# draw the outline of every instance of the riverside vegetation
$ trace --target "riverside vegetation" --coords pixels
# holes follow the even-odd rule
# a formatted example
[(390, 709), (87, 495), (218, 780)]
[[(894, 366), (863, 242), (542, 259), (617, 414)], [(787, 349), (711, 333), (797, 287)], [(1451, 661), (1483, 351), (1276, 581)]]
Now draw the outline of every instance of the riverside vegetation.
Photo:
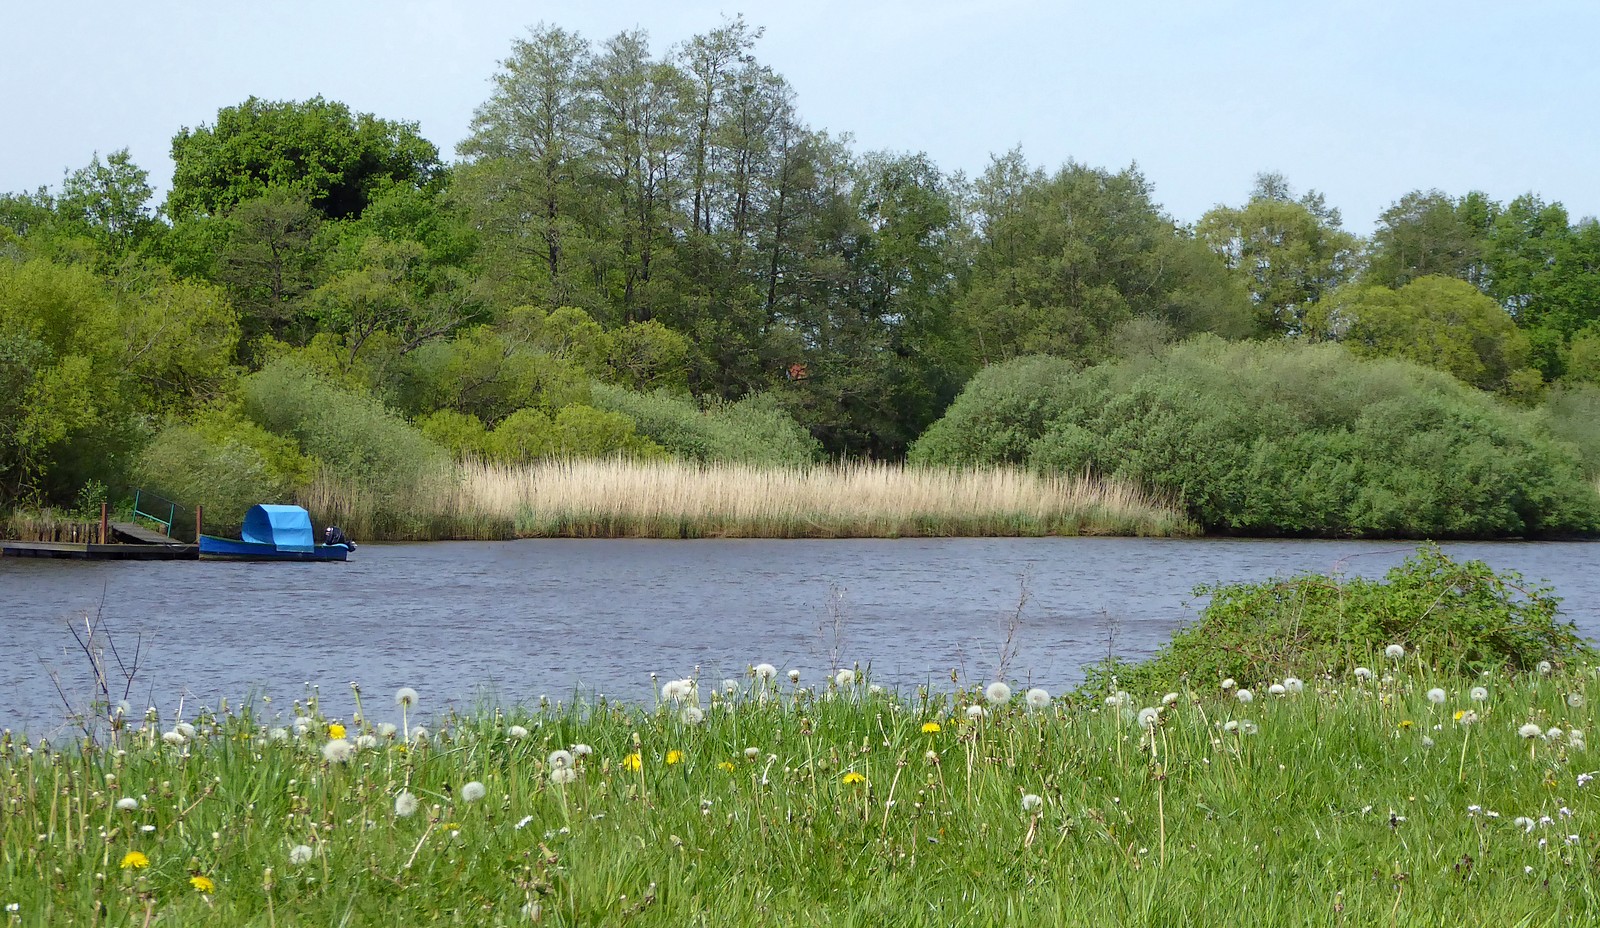
[[(738, 17), (664, 50), (637, 29), (598, 42), (546, 23), (511, 41), (453, 161), (414, 124), (324, 100), (247, 100), (173, 129), (173, 175), (164, 200), (126, 150), (93, 156), (54, 187), (0, 196), (0, 512), (96, 515), (101, 497), (119, 506), (138, 486), (205, 509), (219, 531), (257, 501), (345, 501), (315, 518), (356, 521), (364, 537), (499, 537), (523, 523), (542, 533), (565, 517), (440, 516), (429, 502), (470, 488), (438, 486), (439, 474), (596, 459), (654, 461), (731, 465), (752, 497), (769, 481), (753, 469), (881, 460), (961, 469), (1013, 464), (1046, 477), (1105, 481), (1110, 498), (1136, 487), (1182, 512), (1131, 521), (1021, 516), (1015, 499), (975, 519), (907, 512), (867, 521), (888, 531), (1158, 531), (1190, 522), (1206, 532), (1491, 537), (1590, 534), (1600, 530), (1600, 225), (1532, 192), (1502, 203), (1479, 192), (1402, 194), (1364, 238), (1319, 194), (1265, 173), (1242, 199), (1187, 222), (1165, 212), (1142, 172), (1069, 163), (1048, 170), (1009, 150), (970, 180), (921, 154), (854, 151), (846, 136), (807, 124), (785, 79), (758, 59), (761, 29)], [(690, 526), (641, 512), (610, 522), (628, 533), (656, 523), (669, 535), (732, 532), (720, 515)], [(768, 524), (797, 532), (820, 502), (807, 499)], [(71, 531), (38, 518), (37, 534)]]
[[(1600, 786), (1587, 745), (1598, 687), (1592, 652), (1556, 621), (1549, 593), (1425, 550), (1362, 601), (1393, 611), (1335, 652), (1310, 648), (1304, 668), (1286, 651), (1271, 675), (1218, 679), (1210, 665), (1161, 664), (1136, 686), (1105, 676), (1066, 696), (1009, 682), (1003, 653), (987, 685), (888, 693), (871, 684), (870, 668), (845, 667), (814, 681), (759, 663), (738, 680), (658, 679), (659, 698), (643, 706), (602, 700), (427, 715), (427, 693), (320, 695), (158, 713), (107, 706), (82, 743), (50, 745), (0, 737), (0, 898), (12, 924), (556, 924), (993, 925), (1019, 915), (1052, 924), (1236, 922), (1283, 925), (1586, 923), (1600, 914)], [(1518, 645), (1462, 661), (1445, 633), (1484, 623)], [(1324, 627), (1341, 608), (1330, 597), (1304, 603), (1306, 625)], [(1457, 603), (1446, 594), (1464, 574), (1482, 582)], [(1254, 591), (1217, 591), (1225, 612)], [(1407, 609), (1429, 591), (1440, 599), (1430, 610)]]

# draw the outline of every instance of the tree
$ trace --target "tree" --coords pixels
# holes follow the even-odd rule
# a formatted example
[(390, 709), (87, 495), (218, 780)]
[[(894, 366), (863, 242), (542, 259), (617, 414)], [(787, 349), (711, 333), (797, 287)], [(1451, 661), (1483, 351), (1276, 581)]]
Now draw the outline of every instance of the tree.
[(1358, 239), (1343, 230), (1338, 210), (1327, 208), (1323, 196), (1312, 190), (1296, 201), (1281, 174), (1259, 174), (1250, 198), (1242, 208), (1219, 206), (1205, 213), (1197, 227), (1197, 233), (1247, 285), (1256, 311), (1257, 329), (1261, 335), (1300, 334), (1306, 311), (1322, 297), (1354, 277), (1359, 255)]
[(1487, 221), (1491, 221), (1495, 207), (1480, 193), (1469, 194), (1458, 202), (1437, 190), (1409, 192), (1380, 216), (1378, 228), (1373, 237), (1372, 249), (1363, 280), (1395, 289), (1423, 276), (1455, 277), (1481, 287), (1487, 284), (1483, 260), (1488, 237)]
[(1428, 276), (1415, 279), (1398, 290), (1369, 285), (1350, 287), (1340, 291), (1314, 309), (1308, 319), (1310, 332), (1335, 337), (1358, 355), (1366, 357), (1400, 357), (1450, 373), (1458, 379), (1484, 390), (1503, 391), (1513, 385), (1513, 376), (1528, 364), (1529, 341), (1498, 303), (1466, 282), (1450, 277)]
[(225, 216), (225, 240), (217, 259), (216, 274), (240, 312), (244, 338), (251, 339), (264, 334), (299, 342), (306, 336), (300, 327), (304, 298), (316, 284), (316, 272), (321, 250), (314, 245), (323, 220), (305, 193), (286, 187), (272, 187), (256, 198), (241, 202)]
[(425, 186), (439, 169), (438, 149), (419, 135), (416, 123), (388, 121), (369, 114), (355, 114), (344, 104), (317, 96), (305, 101), (266, 101), (252, 96), (240, 105), (219, 110), (215, 125), (181, 129), (170, 146), (175, 172), (164, 210), (175, 222), (198, 216), (218, 216), (237, 204), (260, 197), (273, 187), (298, 191), (326, 218), (341, 219), (360, 215), (371, 197), (390, 184)]
[(89, 165), (70, 173), (63, 183), (61, 196), (56, 202), (56, 208), (63, 218), (86, 229), (105, 252), (114, 258), (122, 257), (158, 226), (148, 207), (153, 192), (148, 182), (148, 173), (132, 162), (128, 149), (124, 148), (110, 154), (103, 163), (97, 153)]

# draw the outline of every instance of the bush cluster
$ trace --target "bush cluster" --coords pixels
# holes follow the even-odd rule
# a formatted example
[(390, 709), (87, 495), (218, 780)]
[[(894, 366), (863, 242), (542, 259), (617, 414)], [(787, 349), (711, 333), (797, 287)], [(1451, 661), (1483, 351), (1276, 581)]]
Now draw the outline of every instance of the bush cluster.
[(643, 393), (612, 385), (596, 384), (592, 388), (592, 401), (597, 407), (630, 417), (640, 433), (672, 455), (686, 460), (766, 466), (801, 466), (815, 462), (820, 454), (820, 445), (802, 426), (770, 397), (756, 394), (734, 403), (714, 404), (703, 410), (691, 398), (662, 391)]
[(1047, 472), (1083, 473), (1127, 479), (1180, 500), (1208, 530), (1221, 532), (1409, 537), (1518, 536), (1593, 532), (1600, 528), (1600, 502), (1574, 446), (1551, 435), (1547, 416), (1506, 405), (1440, 373), (1398, 360), (1363, 361), (1332, 345), (1228, 343), (1209, 337), (1188, 342), (1157, 357), (1117, 361), (1079, 370), (1063, 360), (1027, 358), (984, 370), (912, 449), (911, 462), (940, 465), (1024, 464)]

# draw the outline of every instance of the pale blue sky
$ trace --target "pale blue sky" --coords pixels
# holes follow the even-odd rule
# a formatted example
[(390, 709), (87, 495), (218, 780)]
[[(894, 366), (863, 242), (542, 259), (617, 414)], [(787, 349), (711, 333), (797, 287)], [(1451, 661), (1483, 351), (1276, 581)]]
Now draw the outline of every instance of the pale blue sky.
[(299, 100), (317, 93), (383, 117), (418, 121), (424, 134), (451, 156), (511, 39), (543, 19), (599, 40), (636, 25), (662, 50), (739, 12), (767, 32), (756, 53), (794, 84), (802, 117), (815, 127), (854, 134), (858, 149), (924, 150), (945, 170), (981, 171), (991, 154), (1020, 144), (1032, 162), (1054, 168), (1069, 159), (1112, 168), (1138, 161), (1168, 211), (1189, 222), (1218, 202), (1240, 203), (1257, 171), (1281, 170), (1298, 189), (1320, 188), (1355, 232), (1368, 233), (1379, 212), (1409, 189), (1435, 186), (1455, 195), (1476, 188), (1502, 200), (1530, 190), (1565, 203), (1575, 216), (1600, 214), (1600, 4), (1589, 0), (1506, 2), (1267, 2), (1263, 0), (966, 3), (949, 0), (815, 0), (809, 3), (653, 2), (576, 3), (404, 0), (400, 2), (58, 2), (13, 4), (0, 15), (0, 192), (58, 185), (65, 170), (125, 145), (162, 190), (170, 179), (169, 142), (178, 127), (213, 121), (217, 110), (251, 96)]

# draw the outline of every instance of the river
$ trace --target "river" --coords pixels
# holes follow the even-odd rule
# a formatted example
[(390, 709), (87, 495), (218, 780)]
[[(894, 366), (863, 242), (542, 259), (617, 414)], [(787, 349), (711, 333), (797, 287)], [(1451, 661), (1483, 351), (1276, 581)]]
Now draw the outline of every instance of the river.
[[(650, 699), (652, 673), (664, 679), (698, 672), (711, 686), (763, 660), (818, 684), (836, 652), (845, 663), (870, 664), (874, 681), (895, 686), (990, 680), (1024, 593), (1008, 675), (1015, 680), (1063, 692), (1081, 679), (1081, 666), (1112, 653), (1132, 658), (1148, 655), (1197, 610), (1190, 592), (1196, 585), (1268, 578), (1305, 570), (1378, 576), (1414, 549), (1403, 542), (1054, 538), (795, 541), (757, 540), (542, 540), (363, 545), (347, 564), (258, 564), (219, 562), (88, 562), (0, 558), (0, 727), (46, 735), (65, 731), (64, 700), (81, 705), (93, 692), (88, 666), (67, 625), (96, 612), (126, 661), (143, 645), (131, 703), (158, 706), (164, 715), (268, 693), (280, 709), (318, 685), (328, 713), (349, 717), (352, 680), (389, 716), (397, 686), (419, 689), (424, 713), (485, 700), (508, 704), (599, 693), (631, 700)], [(1443, 546), (1452, 556), (1476, 558), (1554, 586), (1566, 615), (1589, 637), (1600, 635), (1600, 547), (1582, 543), (1462, 543)]]

